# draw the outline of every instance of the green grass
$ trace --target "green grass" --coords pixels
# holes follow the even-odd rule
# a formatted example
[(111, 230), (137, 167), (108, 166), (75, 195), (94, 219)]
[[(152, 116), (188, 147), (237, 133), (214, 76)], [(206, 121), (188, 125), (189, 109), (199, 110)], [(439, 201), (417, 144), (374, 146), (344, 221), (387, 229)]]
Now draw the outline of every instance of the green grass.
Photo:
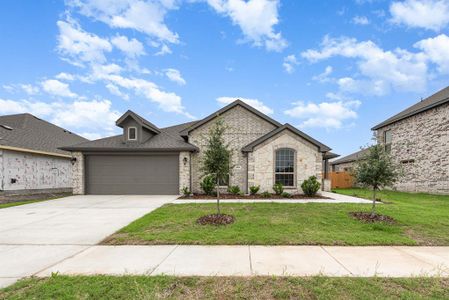
[(12, 286), (0, 291), (0, 299), (449, 299), (449, 278), (411, 278), (407, 279), (381, 278), (350, 278), (306, 277), (173, 277), (159, 276), (155, 277), (143, 276), (58, 276), (47, 278), (33, 278), (20, 281)]
[[(235, 223), (227, 226), (206, 226), (196, 224), (196, 220), (201, 216), (215, 212), (215, 204), (168, 204), (133, 222), (105, 240), (103, 244), (201, 244), (205, 245), (224, 244), (233, 245), (240, 244), (263, 245), (449, 245), (449, 196), (437, 196), (422, 194), (412, 194), (392, 192), (382, 192), (379, 196), (390, 203), (378, 205), (378, 212), (393, 217), (397, 222), (393, 224), (378, 223), (374, 224), (366, 224), (352, 218), (348, 213), (356, 211), (370, 211), (371, 205), (367, 204), (321, 204), (317, 203), (301, 204), (277, 203), (222, 204), (222, 212), (234, 215), (236, 219)], [(339, 190), (338, 192), (353, 195), (368, 196), (366, 190)]]
[(0, 209), (6, 208), (23, 205), (28, 204), (45, 201), (57, 199), (62, 198), (67, 196), (57, 196), (55, 197), (51, 197), (43, 199), (30, 200), (18, 201), (6, 203), (0, 203)]

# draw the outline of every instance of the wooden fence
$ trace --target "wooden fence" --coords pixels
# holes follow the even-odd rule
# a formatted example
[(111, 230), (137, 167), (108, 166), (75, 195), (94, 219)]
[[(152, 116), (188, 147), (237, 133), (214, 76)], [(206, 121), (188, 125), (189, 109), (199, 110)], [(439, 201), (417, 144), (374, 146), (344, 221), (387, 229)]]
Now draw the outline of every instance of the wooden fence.
[(353, 187), (354, 181), (353, 176), (348, 172), (329, 172), (329, 178), (331, 181), (331, 188), (348, 188)]

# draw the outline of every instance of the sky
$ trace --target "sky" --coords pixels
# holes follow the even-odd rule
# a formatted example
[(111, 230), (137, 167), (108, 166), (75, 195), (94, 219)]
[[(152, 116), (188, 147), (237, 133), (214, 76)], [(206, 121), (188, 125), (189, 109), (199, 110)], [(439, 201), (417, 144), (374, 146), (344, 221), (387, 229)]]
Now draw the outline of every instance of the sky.
[(317, 139), (342, 155), (350, 154), (371, 142), (373, 126), (448, 85), (449, 75), (449, 0), (348, 0), (344, 1), (282, 0), (72, 0), (63, 1), (4, 0), (0, 12), (0, 115), (27, 112), (91, 139), (120, 134), (114, 122), (129, 108), (160, 127), (168, 126), (202, 118), (238, 98), (246, 102), (282, 123), (289, 123)]

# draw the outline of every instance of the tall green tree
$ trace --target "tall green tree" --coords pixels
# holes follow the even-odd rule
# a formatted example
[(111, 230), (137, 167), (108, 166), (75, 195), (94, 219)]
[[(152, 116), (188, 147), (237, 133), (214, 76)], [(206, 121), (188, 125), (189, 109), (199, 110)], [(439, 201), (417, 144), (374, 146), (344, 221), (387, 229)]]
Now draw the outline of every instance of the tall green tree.
[(202, 162), (202, 170), (206, 176), (209, 175), (213, 175), (216, 183), (217, 205), (217, 213), (220, 214), (220, 190), (219, 192), (220, 183), (227, 182), (231, 169), (230, 165), (232, 152), (229, 148), (229, 144), (225, 143), (224, 135), (226, 128), (222, 119), (218, 117), (214, 124), (210, 129), (207, 136), (207, 144), (204, 152), (204, 156)]
[(370, 147), (369, 150), (365, 156), (357, 160), (354, 175), (356, 183), (369, 188), (373, 190), (372, 201), (373, 199), (371, 214), (376, 215), (376, 193), (382, 188), (391, 186), (398, 180), (400, 173), (397, 166), (394, 163), (389, 153), (385, 149), (384, 145), (378, 144)]

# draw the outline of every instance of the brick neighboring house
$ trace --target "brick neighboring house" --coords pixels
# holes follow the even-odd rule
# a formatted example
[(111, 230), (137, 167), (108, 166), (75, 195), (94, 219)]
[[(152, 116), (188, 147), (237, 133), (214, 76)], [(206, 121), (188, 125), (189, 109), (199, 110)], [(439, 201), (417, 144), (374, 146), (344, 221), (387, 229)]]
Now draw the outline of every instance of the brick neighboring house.
[(368, 151), (368, 149), (363, 149), (358, 151), (338, 159), (330, 162), (332, 172), (351, 172), (354, 170), (355, 166), (355, 162), (366, 155)]
[[(300, 186), (304, 179), (314, 175), (321, 181), (323, 167), (329, 158), (330, 148), (288, 124), (283, 125), (240, 100), (239, 99), (201, 120), (164, 128), (159, 128), (131, 111), (126, 112), (115, 124), (124, 130), (120, 135), (62, 148), (73, 153), (77, 160), (74, 166), (74, 192), (80, 194), (178, 194), (183, 187), (187, 187), (194, 192), (201, 192), (200, 185), (203, 175), (201, 171), (201, 161), (206, 144), (206, 135), (218, 116), (222, 118), (227, 127), (225, 138), (233, 152), (232, 159), (233, 169), (227, 184), (239, 186), (242, 191), (247, 192), (250, 185), (260, 185), (262, 191), (271, 191), (275, 182), (282, 182), (288, 192), (302, 192)], [(328, 180), (323, 180), (324, 187), (329, 188)]]
[(88, 140), (48, 122), (40, 119), (30, 114), (20, 114), (0, 116), (0, 194), (21, 194), (51, 192), (72, 192), (72, 169), (70, 152), (57, 149), (60, 147)]
[(376, 134), (378, 142), (383, 144), (391, 153), (396, 162), (402, 166), (404, 177), (394, 187), (402, 191), (437, 193), (449, 194), (449, 87), (447, 87), (397, 114), (372, 128)]

